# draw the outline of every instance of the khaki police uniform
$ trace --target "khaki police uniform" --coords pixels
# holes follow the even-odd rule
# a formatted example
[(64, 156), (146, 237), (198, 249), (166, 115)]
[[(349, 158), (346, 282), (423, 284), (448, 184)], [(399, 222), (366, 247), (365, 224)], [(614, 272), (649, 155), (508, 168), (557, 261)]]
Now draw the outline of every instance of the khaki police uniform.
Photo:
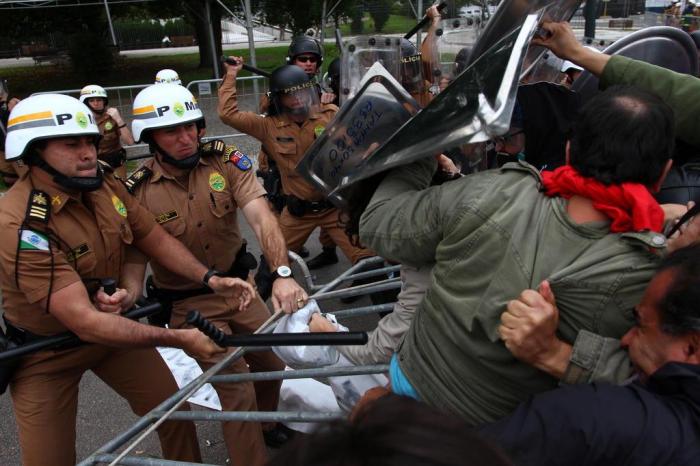
[(223, 122), (260, 140), (264, 148), (277, 164), (281, 174), (283, 191), (286, 196), (294, 196), (303, 201), (318, 203), (319, 207), (300, 217), (292, 215), (289, 211), (289, 206), (285, 207), (280, 217), (280, 226), (289, 250), (298, 251), (316, 227), (325, 228), (332, 240), (354, 264), (361, 259), (374, 255), (370, 250), (355, 247), (339, 224), (339, 210), (331, 206), (323, 195), (301, 177), (296, 170), (296, 166), (302, 159), (306, 151), (335, 115), (338, 109), (335, 105), (322, 105), (321, 110), (310, 115), (306, 121), (300, 126), (289, 119), (287, 115), (264, 117), (251, 112), (242, 112), (238, 110), (235, 82), (230, 76), (225, 76), (222, 84), (219, 89), (219, 115)]
[[(237, 219), (238, 210), (253, 200), (265, 196), (265, 190), (257, 181), (249, 159), (230, 147), (225, 150), (223, 142), (217, 141), (221, 148), (218, 153), (203, 155), (197, 166), (190, 171), (186, 180), (177, 179), (167, 173), (156, 158), (149, 160), (127, 180), (127, 186), (163, 227), (185, 245), (197, 259), (211, 268), (224, 272), (231, 267), (243, 242)], [(176, 328), (183, 327), (187, 312), (196, 309), (226, 334), (251, 334), (270, 317), (270, 312), (258, 294), (245, 312), (239, 312), (239, 300), (222, 297), (210, 293), (174, 301), (170, 326)], [(214, 384), (225, 411), (276, 411), (281, 381), (255, 382)], [(260, 424), (251, 422), (227, 422), (222, 426), (230, 457), (235, 465), (248, 466), (265, 464), (267, 457)], [(284, 370), (284, 364), (271, 352), (250, 352), (220, 373), (247, 373), (249, 369), (254, 372)], [(202, 288), (201, 284), (188, 282), (180, 276), (169, 271), (155, 261), (151, 261), (154, 283), (159, 289), (176, 290), (193, 290)], [(214, 359), (197, 361), (205, 371), (226, 355), (217, 355)]]
[(106, 162), (115, 168), (114, 172), (116, 176), (122, 179), (126, 179), (125, 153), (120, 140), (120, 127), (111, 115), (105, 111), (101, 114), (97, 114), (93, 113), (101, 136), (97, 150), (98, 159)]
[[(106, 174), (102, 188), (90, 193), (70, 194), (53, 182), (41, 179), (31, 174), (21, 179), (0, 201), (0, 279), (5, 317), (11, 325), (40, 336), (48, 336), (67, 331), (66, 327), (39, 303), (53, 293), (79, 281), (109, 277), (117, 279), (124, 264), (126, 246), (150, 233), (155, 224), (151, 215), (130, 196), (118, 180)], [(91, 344), (72, 348), (38, 352), (23, 358), (10, 383), (24, 465), (66, 466), (76, 464), (75, 429), (79, 382), (84, 373), (90, 370), (126, 399), (137, 416), (144, 415), (174, 393), (178, 388), (165, 363), (154, 348), (118, 349), (98, 344)], [(165, 458), (187, 461), (201, 461), (194, 425), (190, 422), (166, 422), (158, 430)]]
[[(321, 228), (319, 232), (319, 242), (323, 248), (335, 248), (335, 244), (332, 238), (324, 228)], [(268, 160), (268, 156), (265, 152), (263, 148), (261, 148), (258, 157), (258, 166), (261, 171), (269, 171), (270, 168)], [(275, 216), (279, 219), (280, 214), (274, 207), (270, 202), (271, 210)]]

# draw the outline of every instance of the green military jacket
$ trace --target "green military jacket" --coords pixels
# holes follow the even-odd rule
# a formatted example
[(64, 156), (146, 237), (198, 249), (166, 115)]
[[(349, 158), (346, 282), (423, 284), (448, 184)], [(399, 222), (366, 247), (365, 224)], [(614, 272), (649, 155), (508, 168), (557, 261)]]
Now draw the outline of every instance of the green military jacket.
[(581, 330), (611, 338), (620, 338), (633, 324), (632, 309), (638, 302), (658, 263), (657, 249), (665, 248), (665, 236), (650, 232), (611, 234), (607, 221), (578, 225), (568, 217), (565, 199), (547, 197), (540, 192), (541, 178), (536, 170), (525, 163), (511, 163), (498, 170), (479, 173), (439, 186), (427, 188), (437, 163), (429, 158), (391, 171), (377, 190), (361, 219), (360, 238), (363, 243), (388, 259), (417, 266), (434, 262), (430, 286), (399, 352), (399, 364), (424, 401), (460, 414), (470, 423), (479, 424), (503, 417), (531, 395), (557, 387), (556, 379), (515, 359), (500, 340), (497, 328), (508, 301), (517, 297), (525, 289), (536, 289), (542, 280), (548, 279), (556, 296), (560, 314), (559, 337), (573, 344)]

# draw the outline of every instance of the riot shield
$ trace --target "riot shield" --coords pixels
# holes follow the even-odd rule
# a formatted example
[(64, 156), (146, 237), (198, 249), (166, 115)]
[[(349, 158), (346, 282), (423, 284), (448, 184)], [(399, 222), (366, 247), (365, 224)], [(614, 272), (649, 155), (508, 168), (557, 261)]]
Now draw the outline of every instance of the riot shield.
[(400, 48), (400, 39), (395, 37), (373, 36), (360, 36), (348, 40), (344, 43), (341, 58), (340, 100), (341, 106), (356, 94), (365, 75), (375, 62), (379, 62), (391, 76), (400, 82), (400, 65), (401, 61)]
[(436, 96), (421, 112), (407, 122), (382, 145), (353, 170), (348, 170), (339, 186), (347, 186), (393, 167), (405, 164), (420, 158), (437, 155), (443, 150), (466, 143), (486, 141), (495, 135), (503, 134), (509, 129), (521, 69), (528, 45), (538, 25), (538, 14), (526, 16), (524, 23), (512, 31), (474, 62), (441, 93)]
[(558, 83), (562, 74), (561, 69), (564, 61), (555, 55), (550, 51), (546, 51), (539, 59), (536, 63), (522, 74), (521, 78), (522, 84), (530, 84), (540, 82), (553, 82)]
[[(698, 76), (698, 51), (691, 37), (683, 30), (667, 26), (658, 26), (642, 29), (634, 32), (617, 41), (603, 51), (609, 55), (619, 55), (643, 61), (684, 74)], [(584, 101), (588, 100), (599, 92), (599, 79), (585, 70), (573, 84), (572, 89), (580, 93)]]
[(346, 199), (336, 191), (343, 187), (348, 176), (366, 163), (372, 151), (388, 138), (418, 111), (419, 105), (393, 76), (379, 63), (375, 63), (366, 74), (353, 98), (344, 105), (331, 123), (315, 141), (298, 165), (297, 170), (313, 185), (328, 196), (330, 200), (340, 207), (344, 207)]
[(437, 32), (438, 37), (435, 43), (435, 54), (438, 58), (437, 64), (433, 65), (430, 77), (432, 86), (431, 90), (433, 94), (439, 93), (458, 75), (466, 68), (467, 62), (477, 40), (482, 24), (480, 18), (455, 18), (442, 20), (441, 25)]

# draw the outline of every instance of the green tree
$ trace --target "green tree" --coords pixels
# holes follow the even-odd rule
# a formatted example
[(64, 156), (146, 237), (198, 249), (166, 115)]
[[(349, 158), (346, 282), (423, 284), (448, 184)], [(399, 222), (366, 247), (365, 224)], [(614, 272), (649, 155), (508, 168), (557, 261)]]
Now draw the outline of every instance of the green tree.
[(388, 20), (391, 12), (392, 2), (391, 0), (375, 0), (368, 9), (369, 13), (372, 18), (374, 22), (374, 28), (375, 32), (381, 32), (384, 26)]

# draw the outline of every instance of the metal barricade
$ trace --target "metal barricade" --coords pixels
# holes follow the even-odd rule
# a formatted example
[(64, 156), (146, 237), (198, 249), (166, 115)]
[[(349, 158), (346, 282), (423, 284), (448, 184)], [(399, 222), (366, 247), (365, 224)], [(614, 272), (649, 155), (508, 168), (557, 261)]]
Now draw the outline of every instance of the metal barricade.
[[(210, 382), (231, 383), (343, 376), (387, 373), (390, 368), (387, 364), (309, 369), (298, 370), (217, 375), (221, 370), (240, 358), (248, 351), (254, 351), (268, 348), (238, 348), (140, 419), (130, 428), (109, 442), (78, 464), (78, 466), (89, 466), (98, 464), (148, 466), (182, 466), (199, 464), (133, 456), (127, 456), (134, 448), (166, 420), (183, 420), (216, 422), (235, 421), (258, 422), (326, 422), (342, 419), (337, 413), (317, 412), (266, 412), (256, 411), (234, 412), (194, 411), (176, 411), (182, 404), (203, 385)], [(336, 290), (338, 286), (350, 280), (396, 273), (399, 266), (390, 266), (367, 272), (360, 272), (365, 267), (383, 262), (383, 258), (373, 257), (362, 260), (328, 283), (322, 285), (314, 283), (303, 260), (291, 251), (288, 256), (305, 272), (305, 284), (309, 290), (317, 290), (310, 298), (316, 299), (337, 298), (401, 288), (399, 277), (365, 285)], [(352, 317), (392, 310), (393, 303), (342, 310), (335, 313), (336, 317)], [(256, 333), (271, 333), (277, 324), (276, 319), (281, 314), (277, 313), (261, 326)], [(125, 449), (119, 455), (114, 452), (126, 445)]]

